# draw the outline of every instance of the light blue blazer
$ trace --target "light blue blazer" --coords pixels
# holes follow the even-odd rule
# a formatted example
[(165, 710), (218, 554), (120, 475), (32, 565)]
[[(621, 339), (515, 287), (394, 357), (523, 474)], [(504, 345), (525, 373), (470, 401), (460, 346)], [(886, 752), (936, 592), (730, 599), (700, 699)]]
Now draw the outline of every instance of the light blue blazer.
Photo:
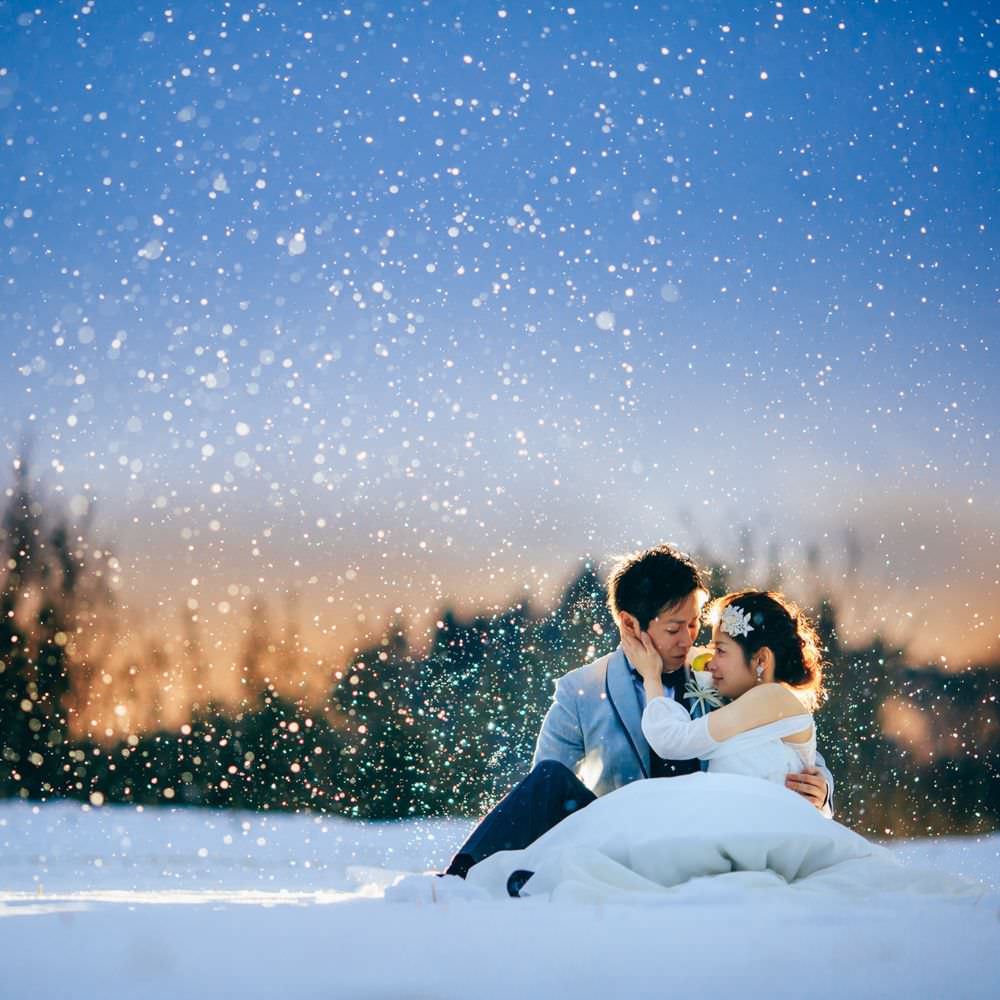
[(641, 712), (636, 690), (624, 652), (620, 647), (612, 653), (569, 672), (557, 680), (553, 701), (544, 719), (536, 745), (533, 766), (544, 760), (557, 760), (574, 772), (598, 796), (650, 775), (650, 748), (641, 731)]
[[(598, 797), (633, 781), (650, 776), (650, 748), (641, 730), (641, 712), (637, 693), (623, 649), (619, 646), (614, 652), (566, 673), (556, 681), (554, 699), (543, 721), (536, 745), (532, 767), (545, 760), (557, 760), (573, 771)], [(817, 753), (817, 765), (828, 782), (830, 793), (825, 813), (832, 815), (833, 780), (821, 756)]]

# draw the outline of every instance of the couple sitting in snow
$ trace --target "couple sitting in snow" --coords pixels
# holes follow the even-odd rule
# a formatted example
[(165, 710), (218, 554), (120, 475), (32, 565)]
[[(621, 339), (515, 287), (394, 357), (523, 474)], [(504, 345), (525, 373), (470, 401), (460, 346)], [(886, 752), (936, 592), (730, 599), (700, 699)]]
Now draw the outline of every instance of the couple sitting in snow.
[(780, 594), (750, 591), (727, 594), (711, 606), (712, 640), (707, 670), (692, 670), (688, 662), (709, 593), (693, 560), (665, 544), (631, 556), (614, 568), (609, 585), (610, 604), (622, 637), (617, 651), (561, 676), (537, 741), (533, 769), (477, 826), (441, 878), (405, 879), (389, 892), (396, 899), (537, 895), (595, 900), (677, 891), (701, 876), (717, 876), (747, 886), (795, 885), (860, 893), (879, 887), (953, 891), (938, 876), (906, 874), (887, 852), (831, 820), (833, 780), (817, 750), (813, 711), (821, 694), (822, 664), (814, 630), (794, 606)]

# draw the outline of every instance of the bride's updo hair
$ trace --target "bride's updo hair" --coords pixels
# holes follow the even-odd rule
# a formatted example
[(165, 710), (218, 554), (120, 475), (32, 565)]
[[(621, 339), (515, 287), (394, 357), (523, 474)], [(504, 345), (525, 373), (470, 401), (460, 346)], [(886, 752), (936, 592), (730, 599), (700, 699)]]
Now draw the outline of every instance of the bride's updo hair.
[(708, 611), (708, 620), (713, 626), (720, 622), (726, 607), (737, 606), (748, 620), (753, 629), (746, 634), (726, 635), (743, 649), (748, 665), (756, 651), (765, 647), (771, 650), (775, 661), (774, 680), (795, 688), (812, 709), (818, 707), (824, 697), (823, 680), (823, 663), (818, 636), (812, 624), (793, 602), (780, 593), (748, 590), (727, 594), (713, 602)]

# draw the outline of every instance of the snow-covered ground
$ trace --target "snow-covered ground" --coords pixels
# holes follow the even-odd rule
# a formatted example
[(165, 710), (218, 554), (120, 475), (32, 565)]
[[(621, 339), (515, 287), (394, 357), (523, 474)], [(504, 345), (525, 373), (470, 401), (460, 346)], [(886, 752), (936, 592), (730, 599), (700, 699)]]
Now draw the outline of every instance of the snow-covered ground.
[(909, 997), (994, 997), (1000, 994), (1000, 971), (994, 955), (1000, 940), (1000, 835), (892, 844), (904, 863), (966, 875), (985, 889), (978, 901), (886, 896), (857, 901), (784, 898), (778, 893), (681, 897), (642, 905), (568, 905), (530, 899), (508, 901), (389, 904), (381, 896), (391, 872), (440, 868), (471, 826), (455, 820), (366, 825), (337, 819), (195, 810), (0, 803), (0, 917), (6, 917), (0, 932), (0, 996), (75, 997), (348, 997), (352, 998), (717, 996), (818, 997), (905, 995)]

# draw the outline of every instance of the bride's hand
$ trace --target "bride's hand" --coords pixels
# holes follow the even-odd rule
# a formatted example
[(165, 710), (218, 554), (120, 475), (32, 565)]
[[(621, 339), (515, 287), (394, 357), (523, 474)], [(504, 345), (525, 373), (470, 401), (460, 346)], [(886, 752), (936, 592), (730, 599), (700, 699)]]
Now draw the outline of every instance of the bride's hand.
[(663, 667), (660, 655), (656, 650), (647, 632), (639, 630), (638, 635), (623, 629), (621, 638), (623, 647), (629, 662), (645, 681), (660, 680)]

